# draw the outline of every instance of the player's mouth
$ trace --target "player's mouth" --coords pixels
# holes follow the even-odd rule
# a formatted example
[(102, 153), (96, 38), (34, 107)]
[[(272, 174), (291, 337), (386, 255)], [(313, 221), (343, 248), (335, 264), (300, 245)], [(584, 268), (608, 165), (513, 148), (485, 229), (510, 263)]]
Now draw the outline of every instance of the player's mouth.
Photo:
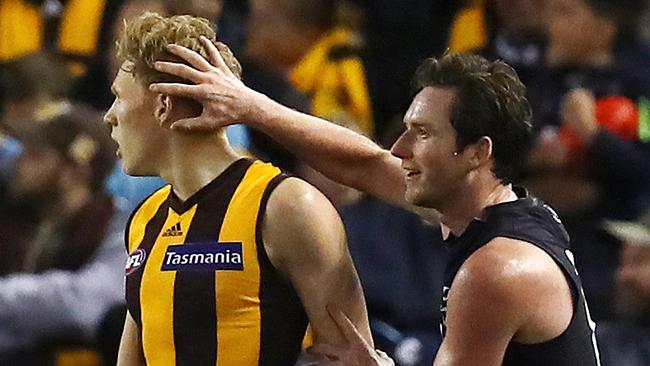
[(406, 177), (405, 175), (406, 180), (410, 180), (420, 175), (421, 173), (420, 171), (408, 169), (405, 169), (406, 173)]
[(119, 143), (113, 134), (111, 134), (111, 138), (115, 143), (117, 145), (116, 152), (116, 156), (119, 158), (121, 158), (121, 155)]
[(121, 150), (119, 144), (115, 139), (113, 139), (116, 143), (117, 144), (116, 151), (116, 153), (115, 151), (117, 157), (120, 158), (121, 158)]

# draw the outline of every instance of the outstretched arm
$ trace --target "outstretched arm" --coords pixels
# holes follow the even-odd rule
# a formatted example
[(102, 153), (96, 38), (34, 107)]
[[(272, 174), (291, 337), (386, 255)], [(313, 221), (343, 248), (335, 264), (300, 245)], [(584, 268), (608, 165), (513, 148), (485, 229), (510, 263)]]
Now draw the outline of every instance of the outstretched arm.
[(364, 136), (319, 118), (292, 110), (245, 86), (228, 68), (213, 43), (202, 37), (201, 41), (211, 57), (209, 62), (197, 53), (178, 45), (169, 45), (169, 51), (184, 59), (189, 65), (167, 62), (156, 62), (157, 70), (182, 77), (196, 84), (160, 83), (151, 85), (151, 91), (177, 96), (193, 98), (203, 104), (203, 113), (198, 117), (177, 122), (173, 127), (177, 128), (209, 130), (240, 122), (262, 131), (272, 137), (314, 168), (333, 180), (368, 193), (393, 204), (416, 212), (433, 222), (437, 217), (434, 211), (419, 209), (404, 201), (404, 173), (399, 159)]

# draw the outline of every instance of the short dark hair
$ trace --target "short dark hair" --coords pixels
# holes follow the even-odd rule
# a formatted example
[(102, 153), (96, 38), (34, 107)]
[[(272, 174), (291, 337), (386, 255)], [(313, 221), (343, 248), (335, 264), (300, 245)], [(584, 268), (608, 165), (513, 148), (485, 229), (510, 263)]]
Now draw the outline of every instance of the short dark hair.
[(514, 69), (502, 61), (490, 61), (478, 55), (462, 54), (446, 54), (439, 58), (428, 58), (418, 68), (411, 84), (418, 92), (427, 86), (453, 88), (456, 92), (450, 112), (450, 121), (457, 134), (457, 145), (461, 150), (468, 145), (477, 142), (482, 136), (489, 136), (493, 143), (494, 175), (503, 182), (508, 183), (517, 176), (531, 145), (533, 132), (531, 107), (526, 97), (526, 89)]

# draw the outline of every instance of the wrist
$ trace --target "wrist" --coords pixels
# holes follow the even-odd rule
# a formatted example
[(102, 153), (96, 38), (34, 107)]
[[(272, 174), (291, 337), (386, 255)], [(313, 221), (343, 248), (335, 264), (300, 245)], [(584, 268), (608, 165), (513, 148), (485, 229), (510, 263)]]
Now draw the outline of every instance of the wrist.
[(265, 95), (256, 91), (250, 97), (249, 109), (241, 122), (248, 126), (264, 131), (267, 126), (277, 119), (280, 110), (284, 107)]

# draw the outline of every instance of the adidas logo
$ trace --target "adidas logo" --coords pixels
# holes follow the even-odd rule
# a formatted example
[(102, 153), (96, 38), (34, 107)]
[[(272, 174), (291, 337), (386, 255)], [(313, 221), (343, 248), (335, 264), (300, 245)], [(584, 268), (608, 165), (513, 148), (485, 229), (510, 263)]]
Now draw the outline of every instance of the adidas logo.
[(171, 227), (166, 230), (162, 235), (162, 237), (168, 237), (181, 236), (184, 234), (183, 233), (180, 222), (178, 222), (178, 223)]

